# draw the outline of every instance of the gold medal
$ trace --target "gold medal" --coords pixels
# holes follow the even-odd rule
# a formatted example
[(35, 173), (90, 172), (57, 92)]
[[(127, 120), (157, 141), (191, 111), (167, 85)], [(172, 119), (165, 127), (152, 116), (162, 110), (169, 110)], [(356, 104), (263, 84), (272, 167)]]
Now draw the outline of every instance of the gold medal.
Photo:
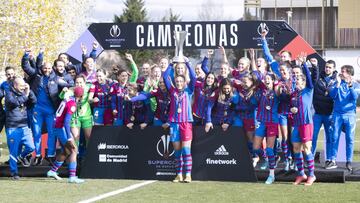
[(179, 107), (177, 110), (177, 112), (179, 115), (182, 111), (183, 110)]
[(272, 108), (268, 105), (267, 107), (266, 105), (266, 109), (269, 110)]
[(135, 117), (133, 116), (131, 116), (130, 120), (133, 121), (135, 120)]

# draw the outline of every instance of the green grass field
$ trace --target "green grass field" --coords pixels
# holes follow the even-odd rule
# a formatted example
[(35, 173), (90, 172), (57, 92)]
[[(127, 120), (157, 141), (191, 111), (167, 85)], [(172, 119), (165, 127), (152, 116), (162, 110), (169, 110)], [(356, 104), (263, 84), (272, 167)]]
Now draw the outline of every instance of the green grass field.
[[(100, 200), (99, 202), (206, 202), (300, 202), (359, 202), (360, 196), (360, 182), (346, 182), (345, 184), (329, 183), (315, 183), (312, 187), (298, 186), (294, 186), (288, 182), (276, 182), (272, 185), (266, 185), (261, 182), (254, 183), (221, 182), (199, 181), (194, 181), (189, 184), (179, 183), (175, 183), (164, 181), (157, 181), (145, 186)], [(87, 179), (85, 183), (80, 185), (68, 184), (65, 179), (61, 181), (45, 178), (23, 178), (19, 181), (12, 181), (8, 178), (0, 178), (0, 188), (1, 202), (77, 202), (95, 197), (99, 195), (124, 188), (139, 183), (144, 182), (139, 180), (105, 180)], [(354, 161), (360, 161), (360, 121), (358, 121), (356, 131)], [(8, 153), (4, 136), (2, 136), (2, 155), (0, 158), (0, 162), (5, 162), (8, 158)], [(322, 149), (323, 145), (323, 134), (319, 135), (318, 149)]]
[[(360, 182), (350, 182), (343, 184), (315, 183), (312, 187), (298, 186), (294, 186), (290, 183), (276, 183), (270, 186), (262, 183), (248, 183), (195, 181), (189, 184), (158, 181), (157, 182), (123, 193), (100, 200), (99, 202), (202, 202), (299, 202), (299, 200), (303, 202), (358, 202), (359, 198)], [(2, 202), (77, 202), (84, 200), (112, 191), (127, 187), (127, 186), (141, 182), (133, 180), (87, 180), (87, 182), (81, 185), (68, 184), (64, 181), (59, 182), (51, 179), (41, 178), (24, 178), (20, 181), (15, 182), (7, 179), (0, 179), (2, 186), (0, 192)]]

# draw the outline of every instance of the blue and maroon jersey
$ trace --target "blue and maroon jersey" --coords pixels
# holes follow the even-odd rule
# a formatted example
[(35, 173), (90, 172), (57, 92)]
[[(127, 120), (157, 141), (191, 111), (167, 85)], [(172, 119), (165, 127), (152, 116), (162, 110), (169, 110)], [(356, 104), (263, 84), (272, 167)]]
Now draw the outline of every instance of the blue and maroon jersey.
[(99, 102), (94, 103), (94, 107), (105, 108), (110, 108), (111, 106), (111, 96), (110, 92), (112, 85), (109, 81), (106, 81), (105, 84), (101, 84), (98, 82), (93, 83), (93, 84), (90, 89), (90, 93), (94, 93), (94, 99), (96, 96), (99, 100)]
[(234, 83), (233, 86), (237, 89), (239, 96), (238, 102), (235, 108), (236, 115), (240, 115), (238, 116), (242, 119), (254, 119), (255, 117), (255, 110), (257, 106), (257, 101), (255, 96), (255, 90), (253, 90), (254, 92), (252, 92), (241, 87), (241, 85)]
[[(131, 113), (130, 117), (128, 116), (124, 119), (125, 123), (127, 123), (131, 122), (137, 124), (146, 123), (150, 123), (151, 121), (151, 109), (150, 104), (145, 102), (146, 101), (137, 101), (132, 103)], [(130, 121), (128, 120), (129, 118), (130, 120)]]
[(292, 88), (293, 83), (291, 79), (286, 80), (282, 79), (280, 79), (278, 85), (281, 90), (282, 88), (282, 91), (280, 95), (279, 94), (280, 101), (279, 108), (278, 110), (279, 114), (289, 114), (290, 110), (290, 104)]
[(296, 107), (298, 110), (296, 114), (292, 113), (293, 123), (294, 126), (301, 126), (299, 125), (309, 124), (313, 122), (312, 116), (311, 105), (312, 107), (313, 89), (308, 88), (304, 88), (306, 89), (300, 90), (302, 91), (296, 90), (291, 94), (291, 107)]
[(185, 62), (189, 72), (190, 80), (189, 84), (181, 91), (176, 88), (172, 86), (170, 74), (173, 69), (173, 65), (174, 64), (170, 63), (166, 71), (164, 72), (163, 77), (165, 85), (169, 93), (170, 97), (169, 121), (177, 123), (184, 122), (193, 122), (192, 109), (191, 100), (192, 102), (192, 96), (194, 92), (196, 79), (195, 73), (188, 62)]
[(194, 100), (192, 108), (193, 110), (193, 115), (197, 117), (202, 119), (206, 119), (207, 109), (209, 105), (209, 103), (214, 103), (215, 101), (215, 97), (216, 93), (213, 89), (209, 88), (204, 88), (205, 84), (206, 83), (198, 81), (195, 83)]
[(189, 88), (185, 88), (182, 92), (173, 87), (171, 87), (169, 91), (170, 95), (170, 103), (169, 118), (170, 122), (193, 122), (192, 110), (191, 105), (191, 98), (193, 94), (193, 90), (192, 92)]
[(153, 90), (150, 92), (151, 96), (156, 97), (157, 106), (156, 107), (155, 114), (155, 118), (157, 118), (163, 122), (167, 122), (169, 117), (170, 103), (170, 96), (168, 92), (167, 91), (163, 91), (159, 88), (154, 90)]
[(97, 80), (96, 76), (96, 72), (95, 70), (90, 73), (86, 72), (88, 71), (83, 71), (82, 74), (86, 76), (86, 81), (87, 83), (91, 83), (91, 84), (96, 82)]
[(125, 95), (129, 94), (128, 93), (128, 90), (126, 85), (124, 86), (120, 85), (120, 83), (114, 83), (110, 89), (111, 101), (111, 107), (113, 110), (117, 110), (117, 116), (116, 114), (115, 118), (122, 120), (130, 119), (132, 109), (132, 105), (131, 102), (127, 101), (124, 100)]
[(138, 78), (136, 82), (138, 84), (139, 90), (139, 91), (143, 91), (144, 87), (144, 86), (146, 79), (144, 76), (142, 76)]
[(258, 99), (258, 106), (256, 118), (258, 121), (268, 123), (275, 123), (275, 124), (279, 122), (278, 117), (278, 109), (280, 101), (279, 97), (278, 97), (273, 89), (272, 90), (268, 90), (262, 82), (259, 86), (257, 95)]
[(214, 124), (219, 125), (224, 124), (222, 123), (232, 124), (233, 119), (234, 115), (234, 107), (238, 102), (239, 97), (238, 94), (234, 94), (232, 97), (228, 97), (224, 99), (226, 100), (220, 100), (219, 97), (219, 95), (216, 99), (215, 104), (213, 108), (212, 121)]
[(249, 73), (250, 72), (246, 70), (242, 72), (238, 71), (240, 70), (234, 69), (233, 68), (232, 74), (233, 78), (239, 80), (241, 80), (243, 76)]

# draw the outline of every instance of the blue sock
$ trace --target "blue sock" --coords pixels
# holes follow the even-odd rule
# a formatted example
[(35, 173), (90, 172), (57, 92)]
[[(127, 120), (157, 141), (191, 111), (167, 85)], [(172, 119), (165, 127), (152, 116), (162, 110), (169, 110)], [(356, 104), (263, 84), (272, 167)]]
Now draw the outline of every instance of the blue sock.
[(303, 162), (303, 156), (301, 152), (299, 153), (294, 153), (296, 164), (298, 170), (298, 174), (299, 176), (303, 176), (305, 175), (304, 171)]
[(190, 175), (191, 174), (192, 166), (192, 160), (191, 151), (189, 147), (183, 147), (182, 150), (183, 158), (185, 167), (185, 171), (186, 175)]
[(310, 151), (310, 153), (306, 155), (306, 159), (308, 166), (309, 176), (315, 176), (314, 173), (314, 157), (312, 153)]
[(70, 162), (68, 166), (69, 173), (69, 177), (75, 177), (76, 175), (76, 171), (77, 163), (75, 162)]
[(254, 156), (253, 147), (253, 143), (249, 141), (248, 140), (247, 145), (248, 149), (250, 154), (251, 154), (252, 158)]
[(62, 166), (63, 162), (60, 162), (56, 160), (55, 163), (54, 161), (51, 169), (51, 171), (56, 172), (57, 172), (58, 169)]
[(268, 159), (269, 165), (269, 169), (274, 169), (275, 167), (275, 157), (274, 153), (273, 148), (266, 148), (266, 151)]
[(182, 172), (183, 164), (182, 155), (182, 151), (180, 150), (175, 150), (174, 154), (176, 163), (176, 171), (178, 175), (182, 174), (183, 170)]
[(284, 155), (287, 161), (289, 158), (289, 154), (288, 145), (286, 140), (282, 140), (281, 144), (282, 146), (282, 150)]
[(253, 150), (254, 154), (259, 156), (260, 157), (264, 156), (263, 155), (263, 150), (259, 148), (260, 149), (255, 149)]

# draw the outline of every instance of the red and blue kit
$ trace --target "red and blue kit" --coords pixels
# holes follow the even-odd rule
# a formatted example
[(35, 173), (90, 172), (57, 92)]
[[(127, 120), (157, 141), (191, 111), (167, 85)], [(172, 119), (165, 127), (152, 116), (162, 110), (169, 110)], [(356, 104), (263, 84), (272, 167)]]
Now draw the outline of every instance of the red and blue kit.
[(264, 137), (265, 136), (273, 137), (278, 135), (278, 121), (279, 123), (278, 114), (279, 98), (278, 96), (273, 89), (268, 90), (262, 82), (259, 87), (259, 91), (257, 95), (258, 99), (258, 106), (256, 118), (256, 130), (255, 135), (258, 136)]
[(291, 101), (290, 105), (297, 108), (297, 113), (292, 113), (293, 125), (294, 129), (292, 133), (292, 142), (300, 142), (305, 143), (312, 140), (313, 128), (313, 114), (311, 110), (312, 106), (313, 96), (313, 91), (314, 91), (312, 82), (309, 69), (305, 65), (303, 66), (306, 77), (306, 87), (301, 90), (295, 90), (291, 95)]
[(75, 113), (76, 109), (76, 102), (74, 97), (70, 97), (69, 99), (66, 99), (61, 102), (56, 112), (55, 119), (55, 126), (54, 133), (55, 135), (59, 140), (62, 145), (66, 145), (65, 144), (68, 140), (72, 139), (72, 136), (70, 130), (70, 126), (72, 114)]
[(257, 107), (257, 101), (253, 91), (256, 91), (254, 90), (248, 90), (241, 87), (242, 86), (235, 83), (234, 84), (233, 86), (237, 89), (239, 96), (238, 102), (235, 108), (235, 115), (238, 116), (242, 123), (243, 124), (239, 126), (243, 126), (246, 131), (254, 131), (255, 129), (255, 110)]

